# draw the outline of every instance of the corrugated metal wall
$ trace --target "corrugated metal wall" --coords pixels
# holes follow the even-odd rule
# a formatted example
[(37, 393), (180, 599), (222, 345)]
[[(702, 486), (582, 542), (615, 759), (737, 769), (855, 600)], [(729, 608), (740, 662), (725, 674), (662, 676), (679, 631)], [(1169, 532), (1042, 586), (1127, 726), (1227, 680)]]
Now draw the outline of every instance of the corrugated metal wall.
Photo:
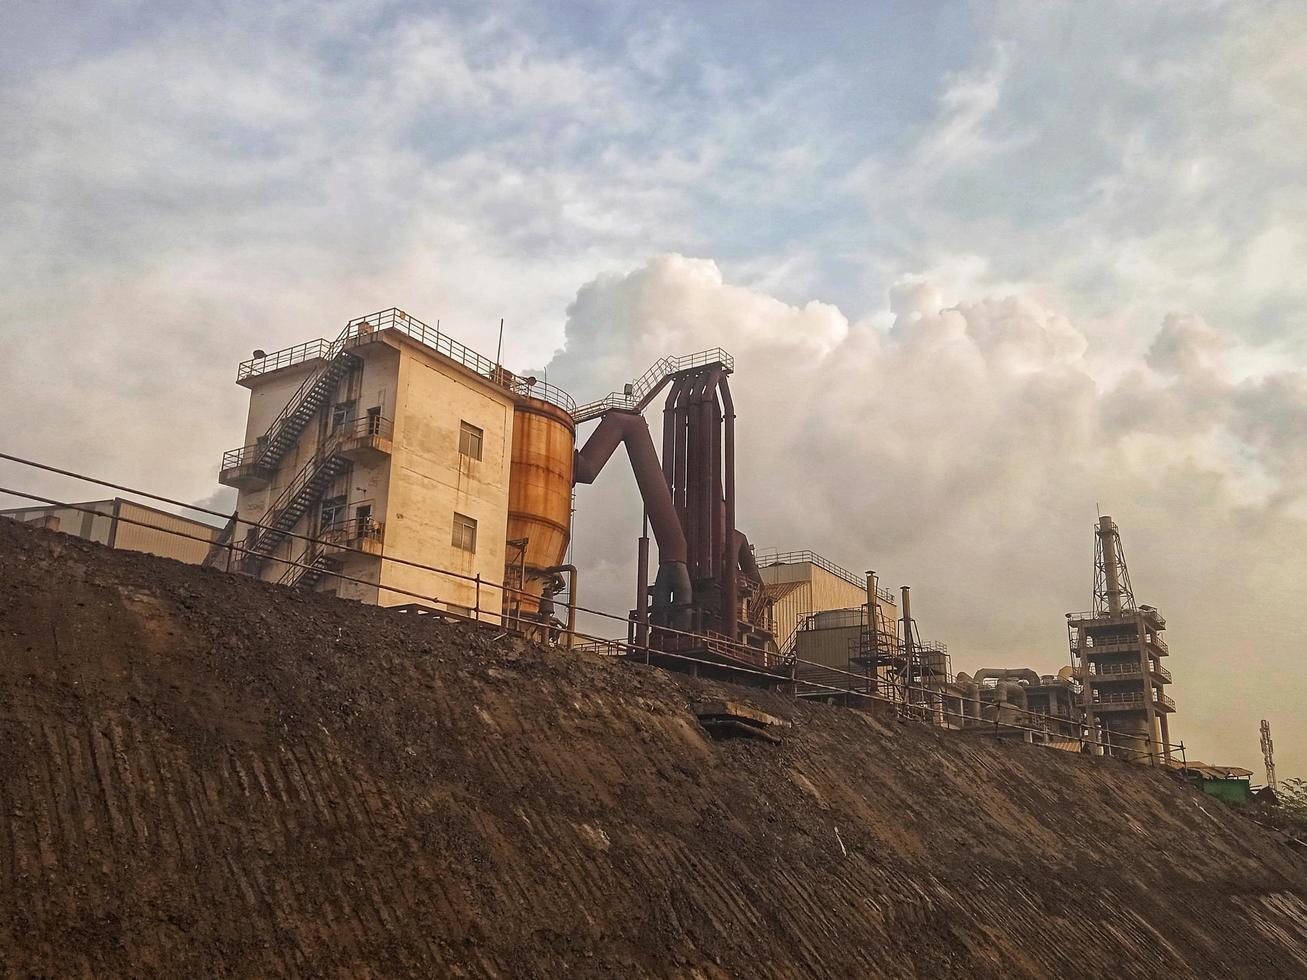
[[(144, 552), (196, 564), (202, 563), (209, 547), (209, 543), (218, 532), (217, 528), (122, 499), (119, 503), (118, 520), (113, 542), (114, 547)], [(136, 521), (157, 526), (160, 530), (137, 526), (126, 521)], [(182, 537), (169, 531), (177, 531), (192, 537)], [(199, 536), (202, 541), (191, 539)]]
[(762, 567), (760, 572), (765, 583), (771, 585), (785, 583), (797, 583), (798, 587), (777, 599), (773, 609), (777, 642), (783, 646), (797, 627), (808, 614), (819, 611), (855, 607), (865, 604), (865, 590), (809, 562), (796, 562)]
[(107, 545), (111, 537), (113, 500), (78, 503), (78, 507), (97, 511), (93, 514), (65, 507), (52, 506), (25, 508), (0, 512), (4, 516), (26, 523), (52, 518), (59, 522), (56, 530)]

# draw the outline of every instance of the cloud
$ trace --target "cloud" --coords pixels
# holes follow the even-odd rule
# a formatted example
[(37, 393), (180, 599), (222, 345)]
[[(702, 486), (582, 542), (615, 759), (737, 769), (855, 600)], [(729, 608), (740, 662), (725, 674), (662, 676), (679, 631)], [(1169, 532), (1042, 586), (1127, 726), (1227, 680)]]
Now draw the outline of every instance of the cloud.
[[(0, 383), (18, 415), (5, 447), (193, 500), (210, 493), (220, 452), (239, 442), (246, 401), (231, 372), (245, 354), (335, 333), (348, 318), (397, 304), (481, 350), (493, 350), (500, 316), (510, 365), (549, 364), (549, 379), (585, 397), (612, 389), (662, 353), (721, 344), (738, 356), (745, 519), (760, 544), (809, 545), (919, 585), (922, 622), (968, 657), (1055, 663), (1062, 655), (1056, 615), (1088, 592), (1088, 516), (1099, 501), (1123, 522), (1136, 579), (1170, 615), (1192, 666), (1180, 671), (1185, 710), (1219, 719), (1240, 696), (1298, 711), (1263, 682), (1304, 639), (1294, 591), (1303, 582), (1304, 390), (1307, 195), (1300, 177), (1307, 127), (1301, 3), (1000, 3), (978, 6), (852, 5), (819, 19), (781, 3), (695, 10), (628, 3), (541, 8), (511, 1), (439, 7), (398, 0), (191, 5), (132, 2), (9, 5), (0, 48), (0, 264), (7, 270)], [(594, 585), (628, 575), (630, 549), (586, 528), (635, 528), (631, 496), (587, 487), (576, 554)]]
[(995, 5), (974, 64), (943, 79), (933, 116), (898, 148), (878, 148), (851, 167), (843, 185), (876, 216), (892, 215), (887, 229), (867, 242), (870, 260), (882, 275), (931, 267), (952, 255), (982, 256), (994, 281), (979, 284), (979, 295), (1004, 281), (1037, 282), (1056, 292), (1060, 305), (1087, 319), (1109, 316), (1116, 343), (1133, 344), (1167, 313), (1177, 308), (1200, 310), (1236, 335), (1259, 342), (1290, 334), (1302, 354), (1307, 293), (1293, 271), (1307, 259), (1301, 228), (1307, 217), (1307, 192), (1291, 170), (1307, 139), (1303, 75), (1288, 68), (1302, 56), (1307, 13), (1290, 0), (1260, 4), (1143, 4), (1113, 1), (1088, 5), (1007, 2)]
[[(891, 291), (885, 316), (851, 323), (837, 308), (817, 302), (798, 307), (726, 282), (713, 262), (669, 254), (583, 286), (569, 311), (565, 348), (549, 365), (550, 376), (576, 391), (597, 392), (618, 388), (658, 356), (720, 345), (735, 355), (741, 525), (757, 545), (813, 549), (850, 568), (876, 567), (886, 582), (917, 585), (915, 607), (925, 634), (950, 643), (956, 669), (1031, 663), (1050, 672), (1067, 661), (1062, 613), (1090, 605), (1092, 530), (1098, 503), (1121, 524), (1139, 600), (1160, 606), (1172, 622), (1181, 730), (1210, 756), (1255, 726), (1260, 707), (1277, 704), (1286, 714), (1307, 689), (1281, 671), (1277, 651), (1247, 641), (1291, 599), (1307, 568), (1307, 436), (1307, 371), (1295, 368), (1236, 378), (1223, 365), (1228, 352), (1244, 345), (1191, 315), (1167, 316), (1149, 349), (1108, 382), (1097, 377), (1091, 342), (1065, 314), (1027, 295), (992, 296), (954, 304), (930, 281), (906, 277)], [(604, 569), (585, 586), (590, 599), (615, 610), (629, 607), (639, 510), (630, 477), (617, 459), (594, 487), (579, 488), (575, 551), (583, 567)], [(1229, 702), (1242, 690), (1262, 704), (1240, 709)]]

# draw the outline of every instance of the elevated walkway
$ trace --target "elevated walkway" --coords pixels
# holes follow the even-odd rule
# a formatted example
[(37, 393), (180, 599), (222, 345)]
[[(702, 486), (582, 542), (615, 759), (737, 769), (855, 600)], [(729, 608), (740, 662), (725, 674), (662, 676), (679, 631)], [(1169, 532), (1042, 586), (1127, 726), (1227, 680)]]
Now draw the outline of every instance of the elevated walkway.
[(642, 412), (665, 385), (675, 376), (686, 371), (721, 366), (728, 375), (734, 371), (734, 358), (720, 347), (691, 354), (659, 358), (643, 375), (624, 387), (623, 393), (613, 392), (603, 398), (576, 407), (572, 412), (573, 420), (578, 424), (595, 419), (612, 410)]

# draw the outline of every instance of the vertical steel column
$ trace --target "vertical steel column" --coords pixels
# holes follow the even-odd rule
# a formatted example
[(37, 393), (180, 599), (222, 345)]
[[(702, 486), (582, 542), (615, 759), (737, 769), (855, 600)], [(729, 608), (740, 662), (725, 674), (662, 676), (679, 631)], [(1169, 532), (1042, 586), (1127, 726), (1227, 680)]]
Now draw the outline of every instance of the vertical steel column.
[(724, 603), (727, 614), (728, 635), (733, 642), (739, 640), (738, 548), (735, 538), (736, 524), (736, 495), (734, 431), (735, 411), (727, 377), (723, 375), (720, 382), (724, 424), (724, 481), (725, 525), (723, 529), (723, 567)]
[(914, 642), (912, 634), (913, 623), (910, 608), (910, 587), (902, 585), (901, 590), (903, 611), (902, 620), (904, 667), (903, 691), (905, 704), (911, 704), (911, 687), (914, 657)]
[(675, 491), (674, 474), (674, 462), (676, 450), (676, 407), (680, 392), (679, 382), (674, 381), (670, 386), (663, 410), (662, 465), (669, 491)]
[(868, 570), (866, 574), (867, 606), (867, 631), (869, 639), (869, 649), (866, 654), (869, 658), (868, 669), (871, 680), (872, 694), (877, 694), (879, 690), (878, 660), (879, 653), (877, 589), (878, 580), (875, 572)]
[(713, 444), (713, 419), (716, 386), (721, 373), (719, 368), (706, 374), (699, 389), (696, 406), (699, 424), (698, 493), (698, 546), (696, 550), (700, 567), (700, 575), (706, 578), (713, 577), (713, 555), (714, 467), (712, 456)]
[(695, 542), (696, 511), (692, 497), (694, 481), (692, 475), (695, 471), (695, 458), (697, 437), (691, 405), (693, 398), (693, 378), (684, 383), (682, 396), (678, 401), (678, 426), (680, 443), (675, 462), (678, 508), (687, 543), (687, 566), (692, 581), (697, 576)]
[[(713, 576), (721, 587), (723, 574), (724, 542), (722, 535), (724, 523), (724, 499), (722, 453), (722, 442), (723, 414), (718, 404), (717, 386), (713, 386), (708, 392), (707, 396), (712, 429), (711, 449), (712, 459), (712, 478), (711, 483), (712, 505), (712, 528), (710, 554)], [(729, 625), (723, 611), (721, 632), (729, 634)], [(725, 590), (723, 586), (720, 596), (724, 611)]]
[(647, 646), (649, 626), (648, 609), (648, 578), (649, 554), (648, 518), (646, 513), (643, 519), (643, 530), (638, 542), (637, 581), (637, 595), (636, 610), (637, 616), (636, 639), (639, 646)]

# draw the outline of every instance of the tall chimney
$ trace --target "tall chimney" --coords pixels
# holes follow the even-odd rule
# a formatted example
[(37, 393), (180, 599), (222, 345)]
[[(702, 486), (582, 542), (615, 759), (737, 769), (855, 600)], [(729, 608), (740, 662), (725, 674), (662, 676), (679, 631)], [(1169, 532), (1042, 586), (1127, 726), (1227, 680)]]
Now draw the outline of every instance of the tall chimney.
[(1117, 529), (1109, 515), (1100, 516), (1098, 531), (1102, 552), (1109, 613), (1114, 616), (1120, 615), (1121, 609), (1121, 593)]
[(911, 587), (901, 586), (902, 604), (903, 654), (905, 660), (904, 693), (904, 701), (909, 703), (913, 700), (911, 688), (913, 671), (914, 654), (913, 649), (912, 622), (909, 593)]
[(878, 579), (875, 571), (866, 571), (866, 610), (865, 631), (868, 638), (868, 649), (859, 652), (873, 659), (865, 666), (871, 679), (874, 694), (879, 685), (879, 669), (876, 663), (879, 653), (877, 591)]

